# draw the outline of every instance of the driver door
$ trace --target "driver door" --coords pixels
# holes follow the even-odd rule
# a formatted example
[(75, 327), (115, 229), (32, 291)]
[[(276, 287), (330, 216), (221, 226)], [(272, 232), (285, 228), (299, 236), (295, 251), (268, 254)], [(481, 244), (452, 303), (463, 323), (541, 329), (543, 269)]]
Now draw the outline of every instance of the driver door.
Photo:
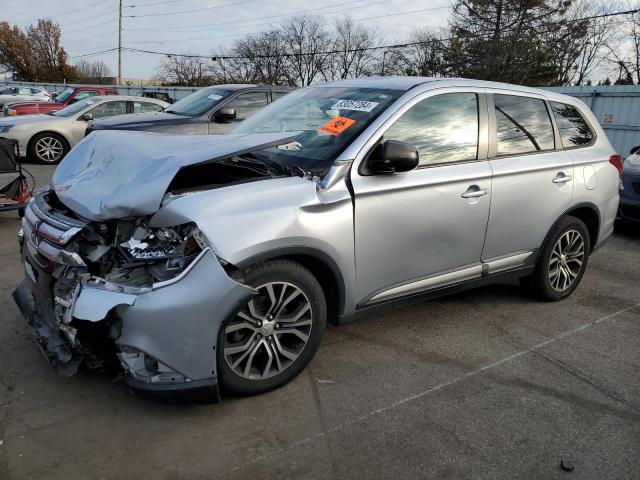
[(414, 170), (402, 173), (367, 175), (354, 163), (351, 176), (355, 200), (355, 238), (356, 280), (359, 304), (367, 305), (480, 277), (482, 272), (480, 260), (489, 214), (492, 173), (487, 157), (487, 120), (486, 97), (482, 89), (448, 89), (441, 93), (427, 92), (412, 99), (391, 116), (382, 135), (371, 139), (363, 151), (369, 151), (382, 140), (398, 140), (416, 146), (419, 156), (419, 166)]

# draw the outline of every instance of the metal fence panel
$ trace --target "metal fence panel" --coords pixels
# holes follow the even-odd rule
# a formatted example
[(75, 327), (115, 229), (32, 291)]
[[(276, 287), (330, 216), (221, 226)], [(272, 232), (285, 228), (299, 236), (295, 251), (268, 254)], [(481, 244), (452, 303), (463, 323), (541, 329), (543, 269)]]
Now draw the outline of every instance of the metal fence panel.
[(624, 156), (628, 155), (631, 148), (640, 144), (640, 85), (613, 85), (609, 86), (588, 86), (554, 87), (548, 89), (556, 92), (576, 97), (586, 103), (592, 110), (617, 152)]

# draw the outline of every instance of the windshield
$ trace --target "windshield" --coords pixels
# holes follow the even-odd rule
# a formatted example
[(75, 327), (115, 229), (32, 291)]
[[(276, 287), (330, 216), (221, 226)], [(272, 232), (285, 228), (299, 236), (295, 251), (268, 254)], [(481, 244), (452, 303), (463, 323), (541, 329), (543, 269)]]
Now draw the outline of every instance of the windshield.
[(56, 102), (64, 103), (73, 93), (76, 89), (72, 87), (67, 87), (65, 90), (56, 97)]
[(198, 116), (204, 114), (233, 92), (233, 90), (229, 90), (213, 87), (207, 87), (199, 90), (176, 102), (164, 111), (171, 113), (188, 116)]
[(301, 131), (295, 140), (303, 146), (296, 151), (273, 147), (260, 152), (270, 160), (278, 163), (283, 167), (298, 167), (316, 174), (324, 174), (340, 153), (382, 112), (404, 92), (387, 89), (337, 87), (309, 87), (291, 93), (242, 122), (232, 133), (296, 132)]
[(72, 104), (57, 111), (51, 113), (52, 115), (60, 117), (69, 117), (74, 115), (78, 113), (89, 106), (97, 103), (96, 97), (85, 99)]

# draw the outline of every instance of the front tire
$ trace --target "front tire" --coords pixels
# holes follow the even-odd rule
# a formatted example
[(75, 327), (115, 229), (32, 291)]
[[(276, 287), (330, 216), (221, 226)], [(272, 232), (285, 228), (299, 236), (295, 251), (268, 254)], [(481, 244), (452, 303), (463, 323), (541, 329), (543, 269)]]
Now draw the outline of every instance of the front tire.
[(28, 145), (28, 153), (29, 157), (43, 164), (56, 164), (60, 162), (68, 152), (69, 148), (67, 142), (61, 135), (51, 132), (44, 132), (36, 135), (31, 139)]
[(237, 395), (254, 395), (277, 388), (293, 380), (309, 363), (319, 347), (326, 326), (327, 306), (322, 288), (311, 272), (298, 263), (288, 260), (276, 260), (255, 265), (246, 272), (244, 283), (256, 289), (257, 293), (239, 312), (232, 320), (222, 326), (218, 340), (217, 357), (219, 380), (224, 391)]
[(576, 289), (582, 278), (587, 267), (591, 245), (589, 234), (584, 222), (574, 216), (564, 216), (550, 231), (532, 275), (523, 279), (521, 283), (538, 298), (547, 301), (557, 301), (567, 297)]

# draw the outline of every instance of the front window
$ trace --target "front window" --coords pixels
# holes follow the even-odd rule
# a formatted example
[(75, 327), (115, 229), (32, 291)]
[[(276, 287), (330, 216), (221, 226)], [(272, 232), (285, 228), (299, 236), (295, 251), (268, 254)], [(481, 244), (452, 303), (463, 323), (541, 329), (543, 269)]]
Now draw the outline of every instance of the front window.
[(207, 112), (231, 94), (234, 90), (229, 90), (213, 87), (201, 89), (193, 93), (178, 101), (165, 111), (171, 113), (188, 116), (199, 116)]
[(478, 121), (478, 103), (476, 93), (451, 93), (428, 98), (416, 104), (401, 116), (384, 134), (384, 140), (396, 140), (405, 142), (414, 146), (419, 154), (419, 166), (427, 166), (440, 164), (473, 160), (477, 159), (479, 122)]
[(287, 168), (295, 166), (317, 174), (324, 174), (336, 158), (353, 140), (401, 95), (402, 91), (387, 89), (336, 87), (309, 87), (291, 93), (261, 110), (240, 124), (232, 133), (243, 134), (253, 133), (300, 132), (295, 139), (301, 146), (300, 150), (292, 149), (286, 150), (274, 147), (263, 150), (259, 153)]
[(56, 97), (56, 101), (62, 103), (66, 102), (67, 99), (75, 92), (75, 88), (71, 87), (67, 87), (65, 90)]
[(86, 98), (86, 99), (72, 104), (60, 110), (51, 113), (51, 115), (61, 117), (70, 117), (80, 112), (86, 108), (98, 102), (94, 99), (90, 98)]

